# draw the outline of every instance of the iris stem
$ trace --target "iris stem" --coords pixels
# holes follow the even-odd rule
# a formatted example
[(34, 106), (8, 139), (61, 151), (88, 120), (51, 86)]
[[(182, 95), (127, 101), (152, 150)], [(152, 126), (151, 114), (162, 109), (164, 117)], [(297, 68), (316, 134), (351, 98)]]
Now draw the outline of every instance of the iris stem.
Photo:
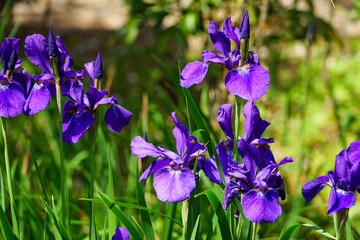
[(234, 141), (233, 148), (233, 158), (235, 162), (239, 162), (238, 157), (238, 148), (237, 150), (238, 139), (240, 127), (240, 122), (241, 114), (242, 102), (240, 97), (236, 96), (235, 97), (235, 131), (234, 138), (233, 143)]
[[(166, 240), (170, 240), (172, 239), (172, 235), (173, 221), (168, 218), (166, 218), (164, 226), (163, 238), (161, 239)], [(166, 215), (173, 219), (175, 218), (176, 210), (177, 203), (169, 203), (171, 202), (167, 203)]]
[(250, 238), (251, 240), (255, 240), (256, 238), (256, 231), (257, 223), (253, 222), (251, 222), (249, 231), (250, 233)]
[(345, 226), (347, 221), (348, 215), (348, 209), (343, 209), (333, 214), (334, 223), (334, 227), (336, 234), (336, 240), (340, 240)]
[(10, 200), (11, 214), (14, 234), (18, 237), (19, 237), (19, 230), (18, 223), (15, 211), (15, 201), (13, 191), (13, 184), (11, 176), (10, 162), (8, 148), (7, 134), (6, 127), (6, 119), (4, 119), (0, 117), (0, 123), (3, 136), (4, 144), (4, 150), (5, 164), (7, 180), (8, 184), (8, 188)]

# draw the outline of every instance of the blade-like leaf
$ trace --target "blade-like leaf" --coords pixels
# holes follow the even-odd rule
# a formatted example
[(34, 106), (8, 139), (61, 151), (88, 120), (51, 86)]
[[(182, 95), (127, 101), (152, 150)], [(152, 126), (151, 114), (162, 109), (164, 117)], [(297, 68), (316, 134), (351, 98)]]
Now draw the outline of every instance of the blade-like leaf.
[(285, 230), (281, 235), (279, 239), (280, 240), (290, 240), (291, 237), (295, 230), (300, 226), (302, 225), (300, 224), (296, 224), (291, 226), (290, 226), (286, 229)]
[(327, 232), (322, 229), (319, 228), (313, 225), (309, 224), (303, 224), (301, 225), (312, 229), (322, 235), (328, 238), (333, 239), (337, 239), (334, 236)]
[(15, 235), (7, 218), (2, 208), (0, 208), (0, 217), (1, 227), (5, 236), (5, 239), (12, 240), (13, 240), (17, 239)]
[(195, 240), (197, 235), (198, 230), (200, 221), (200, 215), (199, 215), (194, 226), (190, 240)]
[(104, 194), (99, 191), (98, 190), (98, 194), (103, 202), (118, 218), (124, 225), (127, 229), (132, 237), (135, 239), (143, 239), (143, 237), (132, 222), (130, 220), (120, 209), (115, 206), (114, 202), (110, 201)]
[(214, 214), (216, 214), (218, 219), (218, 223), (220, 228), (221, 234), (223, 239), (233, 239), (230, 229), (229, 224), (227, 220), (225, 212), (222, 208), (221, 202), (219, 200), (215, 193), (209, 189), (208, 189), (197, 195), (197, 196), (206, 195), (212, 206), (214, 211)]

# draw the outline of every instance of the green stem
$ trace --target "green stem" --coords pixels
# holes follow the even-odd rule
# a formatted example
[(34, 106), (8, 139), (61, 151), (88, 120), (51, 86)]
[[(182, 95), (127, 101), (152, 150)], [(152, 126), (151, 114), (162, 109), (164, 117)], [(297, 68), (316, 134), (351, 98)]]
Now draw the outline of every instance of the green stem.
[(237, 149), (238, 139), (240, 127), (241, 112), (242, 104), (241, 98), (237, 96), (235, 96), (235, 129), (233, 149), (233, 158), (235, 162), (239, 162), (238, 157), (238, 151)]
[(13, 226), (13, 230), (16, 236), (19, 237), (19, 232), (18, 223), (15, 211), (15, 201), (13, 191), (13, 184), (11, 176), (10, 162), (8, 148), (7, 134), (6, 127), (6, 119), (4, 119), (0, 117), (0, 123), (3, 136), (4, 144), (4, 149), (5, 165), (7, 178), (9, 195), (10, 199), (11, 213)]
[(340, 212), (337, 212), (333, 214), (334, 226), (334, 227), (336, 234), (336, 240), (339, 240), (340, 239), (339, 228), (338, 230), (339, 224)]
[[(166, 218), (164, 226), (163, 238), (161, 239), (166, 240), (168, 240), (172, 239), (172, 235), (173, 221), (168, 218)], [(167, 211), (167, 216), (168, 216), (173, 219), (175, 218), (176, 210), (177, 203), (167, 203), (167, 208), (166, 213)]]
[(256, 231), (257, 223), (253, 222), (251, 222), (250, 227), (250, 231), (249, 229), (250, 233), (250, 238), (251, 240), (255, 240), (256, 238)]

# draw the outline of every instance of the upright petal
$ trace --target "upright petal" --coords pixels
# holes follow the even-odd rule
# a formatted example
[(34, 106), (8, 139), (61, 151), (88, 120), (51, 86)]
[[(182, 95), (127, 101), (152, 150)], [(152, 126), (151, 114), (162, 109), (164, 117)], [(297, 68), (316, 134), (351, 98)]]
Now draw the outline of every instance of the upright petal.
[(51, 29), (50, 31), (49, 29), (48, 45), (49, 43), (48, 51), (49, 49), (49, 56), (53, 57), (51, 58), (56, 58), (59, 54), (58, 46), (57, 46), (54, 36)]
[(99, 79), (103, 77), (102, 58), (101, 60), (101, 56), (100, 53), (99, 51), (95, 62), (94, 77), (94, 79)]
[(309, 202), (326, 186), (329, 181), (329, 178), (326, 176), (321, 176), (312, 181), (307, 182), (302, 188), (302, 194), (306, 201)]
[(217, 116), (217, 120), (221, 128), (228, 138), (233, 139), (234, 139), (234, 132), (232, 128), (231, 121), (231, 117), (232, 105), (230, 104), (223, 104), (220, 108)]
[(19, 84), (14, 81), (10, 83), (0, 83), (0, 116), (3, 117), (7, 118), (16, 116), (22, 113), (22, 110), (25, 103), (24, 92), (23, 87)]
[(265, 129), (271, 124), (266, 121), (261, 119), (259, 111), (256, 105), (252, 101), (248, 101), (243, 108), (243, 112), (245, 117), (244, 130), (244, 134), (245, 138), (248, 143), (256, 139), (260, 139), (261, 136), (265, 130)]
[(145, 141), (142, 137), (138, 136), (133, 139), (132, 140), (130, 145), (132, 152), (132, 154), (140, 158), (143, 158), (149, 156), (156, 158), (162, 155), (162, 152), (152, 144)]
[(187, 142), (190, 135), (188, 128), (184, 125), (183, 126), (178, 118), (177, 119), (176, 112), (172, 112), (172, 119), (176, 126), (175, 127), (173, 130), (173, 134), (175, 138), (176, 142), (176, 147), (180, 157), (184, 157), (184, 155), (187, 149)]
[(39, 34), (34, 34), (25, 38), (25, 53), (27, 57), (32, 63), (36, 65), (43, 70), (48, 73), (51, 73), (52, 71), (50, 64), (48, 53), (48, 43), (45, 38), (45, 37)]
[(130, 235), (127, 229), (122, 227), (121, 228), (117, 226), (116, 231), (115, 229), (115, 234), (113, 235), (112, 240), (129, 240)]
[(59, 51), (61, 55), (60, 58), (59, 57), (61, 64), (63, 72), (70, 71), (70, 69), (73, 65), (73, 60), (69, 54), (67, 50), (63, 44), (60, 36), (56, 36), (56, 43), (58, 47)]
[(258, 223), (269, 222), (274, 223), (281, 214), (282, 212), (279, 202), (279, 195), (277, 191), (270, 188), (266, 191), (254, 190), (250, 190), (249, 192), (245, 193), (242, 199), (243, 210), (245, 217), (249, 219), (252, 222)]
[[(4, 71), (5, 73), (8, 68), (8, 63), (9, 63), (11, 59), (11, 55), (14, 54), (17, 56), (18, 52), (19, 44), (19, 39), (9, 38), (5, 38), (0, 48), (0, 52), (4, 61)], [(14, 63), (14, 67), (15, 66), (15, 62), (17, 62), (17, 59)]]
[(356, 141), (351, 143), (348, 149), (347, 150), (347, 156), (351, 164), (356, 164), (355, 163), (360, 161), (360, 140), (358, 140)]
[(240, 28), (240, 38), (243, 39), (249, 39), (250, 37), (250, 28), (248, 12), (247, 9), (243, 17)]
[(114, 102), (108, 110), (106, 111), (105, 116), (105, 120), (109, 129), (110, 130), (114, 132), (121, 132), (122, 128), (125, 126), (129, 123), (132, 116), (132, 113), (118, 104), (117, 102)]
[(227, 75), (225, 79), (225, 84), (227, 88), (230, 93), (238, 96), (244, 99), (254, 101), (260, 99), (266, 92), (268, 88), (269, 80), (269, 75), (267, 70), (259, 65), (251, 65), (248, 67), (244, 67), (238, 70), (231, 70)]
[(83, 102), (84, 96), (84, 92), (83, 83), (79, 81), (76, 80), (71, 82), (71, 86), (69, 90), (70, 97), (75, 101), (78, 103), (79, 103), (80, 107), (83, 107), (84, 100)]
[(355, 191), (360, 185), (360, 161), (358, 161), (351, 167), (350, 174), (350, 186), (349, 190), (351, 191)]
[(211, 41), (212, 41), (215, 48), (219, 53), (228, 58), (229, 58), (230, 50), (230, 40), (226, 37), (224, 33), (220, 31), (217, 25), (217, 24), (213, 21), (209, 23), (208, 27), (208, 31)]
[(204, 63), (213, 63), (217, 64), (226, 65), (226, 62), (230, 59), (228, 58), (219, 56), (212, 51), (211, 51), (206, 50), (202, 52), (202, 58), (204, 61)]
[(195, 61), (196, 62), (188, 63), (182, 71), (180, 79), (180, 85), (183, 87), (188, 88), (193, 85), (201, 83), (205, 77), (207, 73), (208, 69), (208, 63), (203, 62)]
[[(91, 85), (90, 85), (87, 93), (84, 97), (84, 104), (90, 109), (91, 113), (93, 113), (95, 109), (95, 106), (109, 93), (105, 90), (100, 91)], [(112, 101), (108, 102), (111, 103), (111, 102)]]
[(229, 16), (225, 21), (223, 25), (223, 30), (226, 37), (235, 41), (239, 49), (240, 45), (240, 29), (231, 25), (231, 19)]
[(351, 164), (347, 159), (347, 154), (346, 150), (342, 150), (337, 156), (336, 154), (335, 169), (335, 174), (334, 176), (335, 180), (333, 181), (337, 182), (338, 178), (342, 178), (350, 180), (350, 170)]
[(328, 208), (327, 214), (330, 215), (343, 209), (349, 208), (355, 205), (355, 201), (356, 201), (354, 193), (352, 192), (345, 191), (341, 189), (339, 189), (333, 186), (331, 190), (329, 199)]
[(154, 182), (153, 184), (157, 195), (158, 199), (164, 202), (180, 202), (185, 200), (189, 198), (192, 191), (195, 187), (195, 178), (192, 171), (187, 168), (178, 169), (174, 169), (171, 167), (163, 168), (155, 173)]
[(85, 70), (89, 77), (91, 81), (92, 85), (94, 85), (94, 78), (95, 80), (94, 76), (95, 62), (96, 61), (92, 61), (92, 62), (85, 63), (84, 66)]

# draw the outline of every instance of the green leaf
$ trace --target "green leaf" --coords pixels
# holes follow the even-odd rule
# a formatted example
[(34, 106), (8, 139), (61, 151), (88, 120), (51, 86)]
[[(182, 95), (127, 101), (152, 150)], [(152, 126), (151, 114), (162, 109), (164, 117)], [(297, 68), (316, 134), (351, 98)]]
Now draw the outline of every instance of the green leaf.
[(214, 213), (217, 217), (218, 219), (218, 223), (220, 228), (221, 234), (223, 239), (233, 239), (230, 229), (228, 221), (226, 217), (225, 211), (222, 208), (221, 202), (219, 200), (215, 193), (209, 189), (208, 189), (197, 195), (197, 196), (206, 195), (212, 206), (214, 211)]
[(143, 237), (132, 222), (131, 221), (120, 209), (115, 206), (114, 202), (110, 201), (104, 194), (97, 190), (98, 194), (103, 202), (118, 218), (124, 225), (127, 229), (131, 235), (134, 239), (143, 239)]
[(5, 236), (5, 239), (12, 240), (18, 239), (17, 238), (13, 232), (13, 231), (9, 222), (2, 208), (0, 208), (0, 215), (1, 227)]
[(166, 212), (168, 217), (170, 217), (165, 220), (163, 235), (163, 240), (168, 240), (172, 239), (172, 233), (173, 225), (173, 221), (169, 220), (169, 218), (174, 218), (176, 213), (176, 209), (177, 203), (171, 203), (169, 202), (166, 204), (167, 206)]
[(349, 217), (347, 217), (345, 228), (346, 240), (351, 240), (353, 239), (352, 235), (353, 237), (351, 226)]
[[(140, 210), (140, 213), (142, 222), (141, 222), (144, 229), (145, 234), (149, 240), (155, 240), (155, 235), (153, 229), (152, 223), (150, 217), (149, 212), (145, 210)], [(144, 194), (141, 183), (137, 180), (138, 179), (140, 178), (139, 170), (138, 166), (138, 162), (137, 161), (136, 170), (136, 187), (138, 202), (140, 206), (147, 208), (146, 202), (144, 196)]]
[[(108, 144), (108, 180), (107, 193), (109, 197), (109, 198), (112, 202), (114, 199), (114, 186), (113, 177), (112, 164), (111, 151), (110, 144)], [(109, 238), (110, 240), (112, 236), (115, 232), (116, 230), (116, 219), (114, 214), (109, 208), (108, 213), (108, 232)]]
[(285, 230), (281, 235), (279, 239), (280, 240), (289, 240), (296, 229), (300, 226), (302, 225), (300, 224), (297, 224), (290, 226), (286, 229)]
[(322, 229), (319, 228), (313, 225), (309, 224), (303, 224), (301, 225), (312, 229), (322, 235), (328, 238), (335, 239), (337, 239), (334, 236), (329, 233), (328, 233)]
[(56, 228), (59, 232), (62, 238), (68, 240), (70, 240), (70, 238), (66, 230), (62, 224), (58, 219), (54, 212), (44, 199), (41, 199), (42, 202), (44, 206), (46, 211), (49, 215), (53, 222)]
[(198, 230), (200, 221), (200, 215), (198, 215), (198, 217), (194, 226), (190, 240), (195, 240), (197, 235)]

